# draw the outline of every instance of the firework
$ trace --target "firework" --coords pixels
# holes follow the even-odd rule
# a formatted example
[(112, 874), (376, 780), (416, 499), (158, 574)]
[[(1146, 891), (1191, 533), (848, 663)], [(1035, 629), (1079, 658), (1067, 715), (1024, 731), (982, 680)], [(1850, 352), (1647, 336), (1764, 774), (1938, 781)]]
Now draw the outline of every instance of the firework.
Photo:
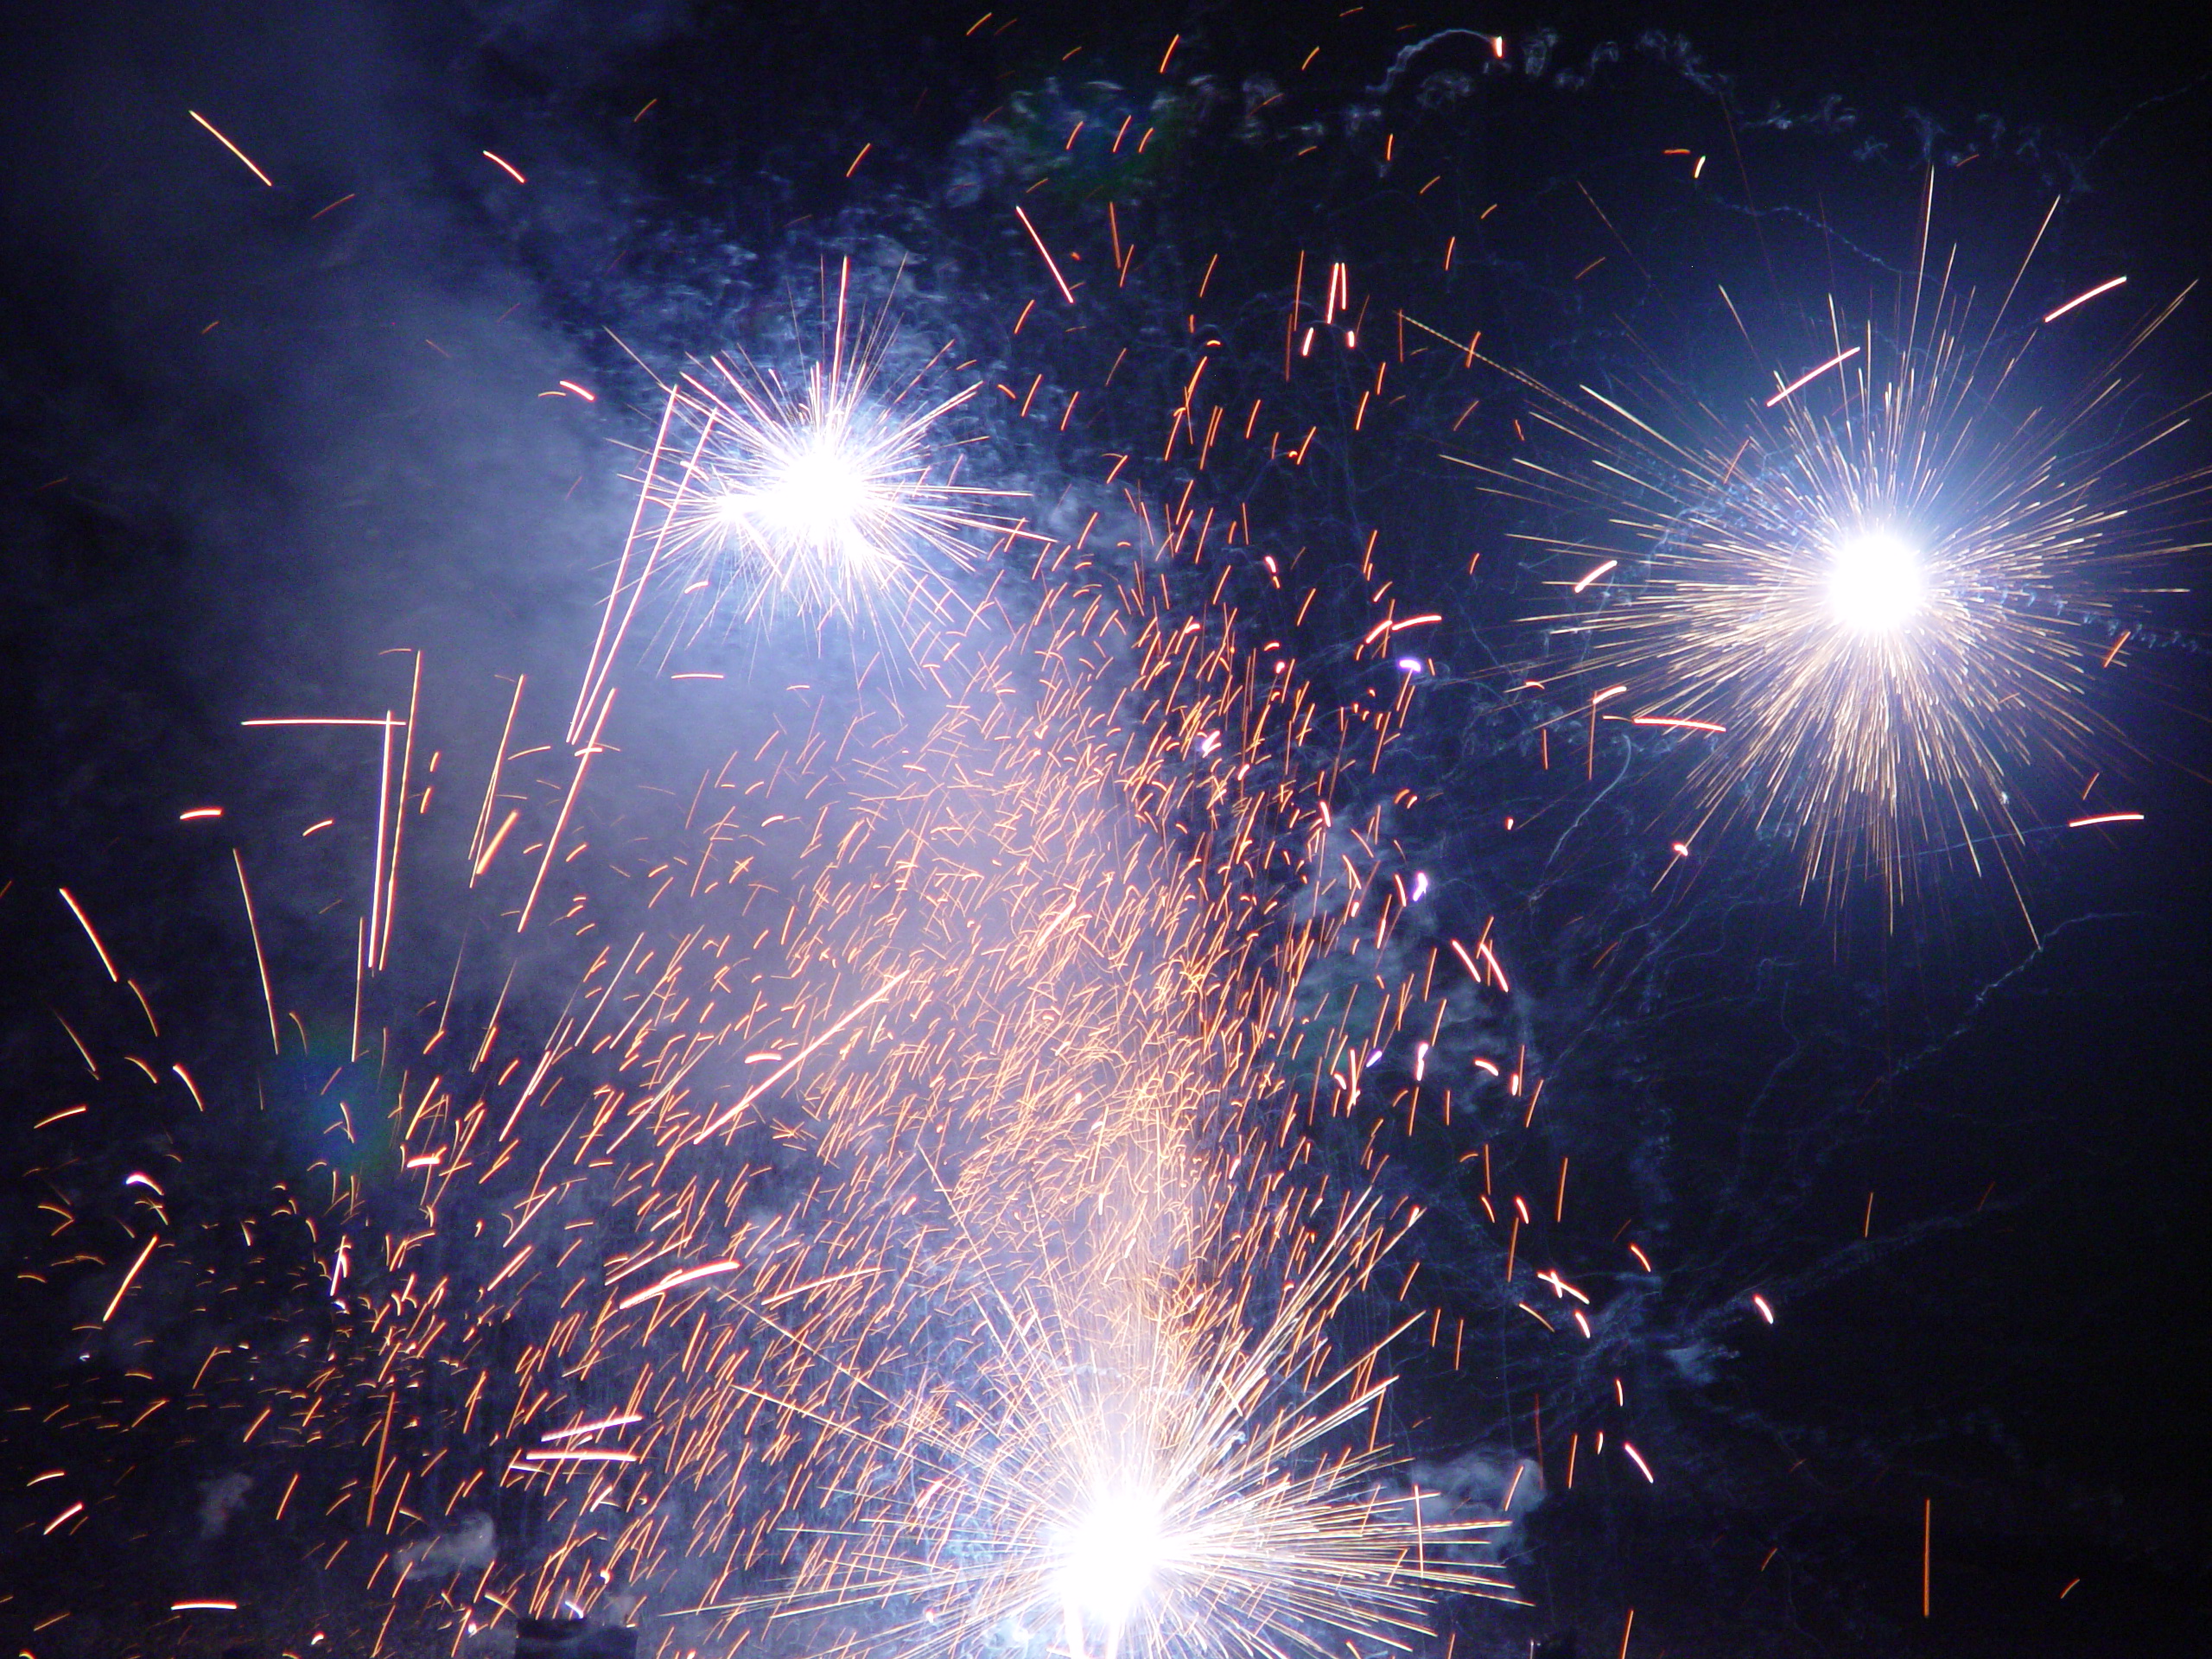
[[(1230, 1256), (1103, 1276), (1095, 1261), (1064, 1261), (1058, 1274), (1012, 1285), (983, 1279), (963, 1322), (983, 1351), (961, 1375), (929, 1376), (908, 1392), (844, 1481), (860, 1501), (807, 1554), (796, 1583), (761, 1605), (827, 1633), (856, 1611), (871, 1616), (857, 1635), (849, 1624), (834, 1645), (912, 1654), (960, 1651), (980, 1642), (1039, 1651), (1058, 1642), (1073, 1656), (1326, 1653), (1348, 1642), (1402, 1641), (1428, 1630), (1440, 1593), (1510, 1598), (1506, 1582), (1484, 1563), (1484, 1538), (1503, 1521), (1426, 1513), (1434, 1497), (1403, 1486), (1391, 1459), (1351, 1433), (1375, 1411), (1389, 1385), (1375, 1349), (1332, 1363), (1325, 1324), (1391, 1242), (1363, 1204), (1304, 1235), (1290, 1262), (1268, 1263), (1234, 1227), (1220, 1230)], [(1190, 1212), (1202, 1235), (1226, 1217), (1199, 1205)], [(1273, 1307), (1252, 1319), (1254, 1286), (1271, 1287)], [(1290, 1205), (1293, 1229), (1322, 1221)]]
[[(73, 1446), (23, 1488), (28, 1530), (143, 1560), (101, 1471), (162, 1442), (208, 1465), (201, 1518), (388, 1599), (339, 1639), (368, 1653), (428, 1651), (518, 1616), (633, 1624), (659, 1658), (739, 1650), (893, 1659), (1286, 1659), (1442, 1649), (1485, 1630), (1449, 1598), (1507, 1599), (1507, 1529), (1552, 1480), (1672, 1485), (1695, 1451), (1629, 1423), (1643, 1391), (1706, 1389), (1727, 1343), (1802, 1305), (1743, 1155), (1715, 1206), (1764, 1290), (1705, 1261), (1666, 1178), (1711, 1143), (1630, 1067), (1595, 1112), (1604, 1025), (1665, 980), (1640, 885), (1578, 852), (1605, 814), (1460, 859), (1544, 813), (1465, 780), (1552, 757), (1560, 730), (1516, 750), (1533, 679), (1461, 728), (1464, 585), (1444, 527), (1399, 512), (1408, 433), (1459, 432), (1493, 487), (1540, 508), (1572, 702), (1543, 710), (1588, 746), (1550, 804), (1649, 744), (1688, 758), (1695, 809), (1675, 849), (1731, 823), (1794, 841), (1810, 888), (1875, 874), (1896, 900), (1931, 849), (2010, 863), (2044, 788), (2113, 743), (2087, 690), (2126, 645), (2116, 551), (2151, 553), (2139, 511), (2121, 358), (2055, 414), (2031, 409), (2046, 331), (2102, 327), (2117, 276), (2014, 325), (1920, 263), (1886, 327), (1853, 315), (1755, 348), (1772, 382), (1736, 402), (1539, 386), (1474, 425), (1478, 350), (1437, 351), (1398, 306), (1454, 305), (1535, 352), (1545, 271), (1580, 341), (1614, 276), (1555, 212), (1579, 161), (1553, 130), (1518, 145), (1507, 75), (1587, 97), (1615, 63), (1449, 29), (1404, 45), (1380, 83), (1344, 104), (1337, 42), (1313, 43), (1295, 79), (1167, 71), (1215, 48), (1166, 41), (1154, 89), (1114, 65), (1000, 75), (946, 181), (790, 218), (781, 234), (922, 246), (962, 343), (933, 355), (849, 305), (847, 267), (820, 322), (744, 339), (653, 382), (630, 520), (565, 735), (517, 679), (484, 791), (417, 696), (270, 722), (360, 728), (375, 786), (302, 831), (358, 850), (351, 1008), (313, 1003), (302, 878), (244, 828), (224, 868), (251, 1052), (226, 1060), (166, 1035), (117, 899), (74, 877), (44, 918), (105, 981), (64, 1022), (73, 1075), (33, 1123), (58, 1314), (118, 1375), (40, 1420)], [(207, 1549), (163, 1563), (171, 1620), (254, 1614)], [(728, 700), (638, 683), (721, 636), (753, 658)], [(850, 681), (781, 685), (789, 632), (880, 649)], [(626, 315), (650, 328), (715, 288), (664, 270)], [(548, 162), (483, 152), (473, 170), (544, 197)], [(867, 182), (899, 154), (887, 130), (836, 164)], [(1650, 1152), (1625, 1219), (1614, 1135)], [(1039, 480), (1030, 518), (977, 480)], [(1418, 699), (1429, 747), (1385, 764)], [(1683, 50), (1669, 60), (1708, 107), (1713, 83)]]
[(2158, 312), (2067, 402), (2046, 408), (2034, 390), (2040, 328), (2014, 329), (2008, 319), (2029, 266), (1986, 315), (1952, 275), (1956, 256), (1930, 273), (1924, 244), (1887, 332), (1831, 300), (1815, 360), (1781, 372), (1735, 416), (1646, 416), (1586, 387), (1569, 397), (1535, 386), (1534, 417), (1567, 446), (1563, 465), (1482, 466), (1494, 489), (1572, 514), (1580, 533), (1533, 537), (1558, 555), (1574, 607), (1537, 620), (1581, 652), (1573, 665), (1587, 702), (1567, 717), (1590, 732), (1624, 721), (1691, 747), (1689, 841), (1732, 821), (1795, 844), (1803, 886), (1834, 895), (1860, 876), (1879, 883), (1892, 906), (1916, 883), (1918, 861), (1945, 849), (2008, 868), (2050, 788), (2074, 786), (2121, 742), (2090, 698), (2118, 634), (2123, 569), (2173, 550), (2143, 514), (2187, 493), (2190, 480), (2140, 489), (2119, 474), (2174, 427), (2124, 412), (2124, 363), (2167, 313)]
[(959, 483), (962, 457), (947, 433), (947, 419), (973, 398), (980, 382), (938, 397), (927, 393), (945, 353), (933, 353), (895, 388), (885, 383), (896, 334), (888, 304), (869, 319), (849, 315), (849, 260), (841, 264), (835, 304), (825, 308), (821, 353), (791, 376), (744, 357), (711, 356), (668, 382), (658, 432), (644, 459), (637, 506), (604, 607), (570, 734), (581, 742), (610, 688), (622, 644), (648, 594), (668, 589), (671, 641), (692, 639), (718, 619), (757, 621), (779, 613), (860, 626), (883, 615), (909, 623), (942, 610), (945, 577), (976, 563), (977, 541), (1001, 538), (1008, 527), (991, 509), (1020, 493)]
[(974, 395), (972, 385), (918, 411), (901, 412), (895, 399), (878, 404), (868, 394), (873, 369), (833, 360), (807, 366), (801, 386), (790, 388), (774, 373), (714, 358), (701, 374), (685, 373), (671, 393), (673, 436), (684, 446), (680, 454), (664, 448), (655, 461), (673, 471), (654, 504), (665, 511), (666, 551), (686, 594), (706, 593), (749, 615), (779, 604), (810, 616), (859, 617), (882, 595), (912, 589), (931, 569), (929, 553), (963, 568), (974, 557), (965, 537), (987, 527), (976, 511), (980, 498), (1006, 494), (947, 482), (955, 469), (934, 451), (933, 429)]

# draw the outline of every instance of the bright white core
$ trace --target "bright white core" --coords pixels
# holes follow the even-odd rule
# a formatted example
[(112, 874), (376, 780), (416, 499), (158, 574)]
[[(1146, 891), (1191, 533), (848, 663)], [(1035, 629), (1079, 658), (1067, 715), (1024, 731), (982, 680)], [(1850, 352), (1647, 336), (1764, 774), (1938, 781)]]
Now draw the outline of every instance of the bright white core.
[(1126, 1622), (1145, 1594), (1165, 1560), (1167, 1546), (1158, 1499), (1142, 1492), (1107, 1493), (1096, 1499), (1066, 1536), (1059, 1564), (1058, 1588), (1063, 1602), (1089, 1619), (1116, 1627)]
[(1919, 551), (1891, 531), (1878, 530), (1860, 532), (1838, 543), (1831, 552), (1827, 576), (1827, 594), (1832, 613), (1839, 625), (1856, 634), (1883, 634), (1895, 632), (1919, 611), (1925, 599), (1925, 581)]

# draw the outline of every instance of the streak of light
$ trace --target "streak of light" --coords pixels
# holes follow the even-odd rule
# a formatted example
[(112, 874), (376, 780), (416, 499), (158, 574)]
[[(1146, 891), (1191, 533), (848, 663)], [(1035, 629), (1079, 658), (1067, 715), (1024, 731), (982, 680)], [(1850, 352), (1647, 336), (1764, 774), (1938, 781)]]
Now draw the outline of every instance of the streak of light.
[(111, 957), (79, 903), (67, 888), (58, 888), (60, 894), (94, 947), (101, 963), (112, 982), (120, 982), (120, 977)]
[(126, 1272), (100, 1316), (99, 1324), (105, 1325), (112, 1317), (141, 1269), (161, 1239), (158, 1234), (149, 1235), (146, 1243)]
[(616, 1311), (622, 1312), (663, 1295), (671, 1289), (707, 1278), (741, 1271), (743, 1264), (736, 1260), (706, 1264), (680, 1270), (616, 1303)]
[(1840, 353), (1783, 387), (1765, 401), (1765, 407), (1772, 409), (1790, 397), (1794, 393), (1830, 371), (1835, 369), (1859, 354), (1861, 347), (1853, 346)]
[(266, 187), (274, 188), (273, 181), (237, 145), (203, 116), (195, 111), (188, 110), (190, 118), (213, 136)]
[(1923, 1534), (1921, 1565), (1921, 1611), (1923, 1619), (1932, 1617), (1932, 1498), (1923, 1500)]
[(2063, 304), (2044, 316), (2042, 321), (2046, 325), (2091, 300), (2123, 285), (2127, 280), (2126, 276), (2121, 275), (2106, 280)]
[(1043, 239), (1024, 210), (1018, 204), (1014, 210), (1035, 245), (1053, 280), (1062, 294), (1066, 303), (1071, 305), (1075, 302), (1072, 292), (1058, 269)]
[(635, 1464), (641, 1460), (636, 1453), (619, 1450), (592, 1448), (570, 1448), (556, 1450), (534, 1449), (522, 1452), (518, 1460), (524, 1464), (593, 1463)]
[(626, 1413), (544, 1433), (540, 1437), (542, 1440), (553, 1441), (578, 1438), (612, 1428), (627, 1427), (645, 1421), (641, 1414)]
[(711, 1120), (692, 1137), (694, 1142), (703, 1141), (733, 1123), (753, 1102), (872, 1007), (883, 1001), (909, 975), (905, 969), (889, 977), (862, 1000), (746, 1092), (738, 1101)]
[(253, 948), (257, 968), (264, 996), (273, 1052), (282, 1052), (278, 1023), (268, 969), (251, 894), (243, 865), (242, 854), (234, 847), (233, 859)]

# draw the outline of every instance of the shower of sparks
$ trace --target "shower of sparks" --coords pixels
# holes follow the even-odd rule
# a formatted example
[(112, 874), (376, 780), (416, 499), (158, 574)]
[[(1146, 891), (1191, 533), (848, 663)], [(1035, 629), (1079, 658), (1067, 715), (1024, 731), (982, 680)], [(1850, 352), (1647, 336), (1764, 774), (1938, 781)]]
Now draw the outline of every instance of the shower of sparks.
[[(1276, 1174), (1228, 1103), (1258, 1087), (1262, 1053), (1290, 1014), (1281, 991), (1331, 929), (1267, 924), (1276, 886), (1236, 856), (1219, 865), (1173, 854), (1163, 830), (1202, 810), (1224, 846), (1267, 849), (1325, 830), (1295, 769), (1255, 786), (1248, 757), (1300, 741), (1314, 711), (1228, 640), (1146, 615), (1153, 589), (1137, 583), (1091, 633), (1053, 611), (967, 639), (973, 678), (950, 712), (855, 780), (859, 823), (786, 923), (797, 977), (748, 1024), (686, 1030), (699, 975), (718, 982), (729, 939), (696, 939), (654, 984), (623, 1050), (645, 1068), (579, 1165), (605, 1140), (659, 1147), (643, 1265), (707, 1256), (629, 1291), (627, 1262), (609, 1260), (605, 1311), (528, 1358), (528, 1376), (592, 1385), (681, 1333), (690, 1365), (670, 1374), (648, 1360), (611, 1395), (652, 1427), (629, 1446), (688, 1491), (689, 1538), (639, 1530), (631, 1573), (644, 1579), (677, 1550), (721, 1560), (731, 1589), (767, 1573), (778, 1589), (708, 1598), (702, 1613), (802, 1630), (810, 1651), (938, 1652), (1018, 1630), (1085, 1654), (1332, 1651), (1342, 1639), (1420, 1630), (1438, 1592), (1507, 1593), (1478, 1547), (1497, 1522), (1413, 1496), (1363, 1431), (1387, 1385), (1379, 1349), (1332, 1360), (1328, 1321), (1396, 1236), (1362, 1205), (1336, 1215)], [(773, 1222), (731, 1223), (752, 1208), (720, 1144), (760, 1132), (842, 1177)], [(1093, 708), (1092, 685), (1124, 630), (1135, 634), (1143, 721), (1122, 726)], [(748, 836), (687, 861), (701, 899), (768, 848)], [(537, 1605), (594, 1591), (563, 1568), (517, 1588)], [(601, 1490), (555, 1485), (545, 1499), (586, 1530)], [(747, 1063), (791, 1072), (798, 1101), (768, 1109)], [(1253, 1220), (1237, 1221), (1239, 1165), (1268, 1185)], [(574, 1482), (593, 1472), (546, 1459), (511, 1478)], [(726, 1067), (737, 1073), (730, 1106), (692, 1092)], [(1255, 958), (1254, 938), (1281, 938), (1285, 956)]]

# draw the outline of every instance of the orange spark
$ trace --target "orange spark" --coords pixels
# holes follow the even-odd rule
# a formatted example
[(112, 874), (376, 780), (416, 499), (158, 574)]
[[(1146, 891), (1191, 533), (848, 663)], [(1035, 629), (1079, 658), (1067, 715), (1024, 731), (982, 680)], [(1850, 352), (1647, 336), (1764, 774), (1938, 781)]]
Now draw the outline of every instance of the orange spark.
[(240, 149), (204, 117), (194, 111), (187, 111), (193, 119), (215, 137), (265, 186), (274, 188), (273, 181)]

